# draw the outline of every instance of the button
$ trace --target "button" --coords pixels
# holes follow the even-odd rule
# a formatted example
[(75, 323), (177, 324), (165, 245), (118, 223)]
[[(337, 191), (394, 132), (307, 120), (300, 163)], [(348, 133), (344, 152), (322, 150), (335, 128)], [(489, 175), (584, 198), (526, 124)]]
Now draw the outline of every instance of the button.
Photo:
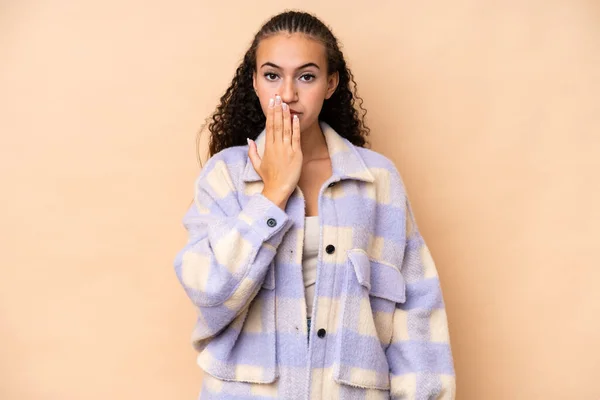
[(318, 337), (321, 338), (325, 337), (326, 333), (326, 330), (321, 328), (317, 332)]
[(336, 182), (333, 182), (329, 184), (328, 187), (331, 187), (335, 186)]
[(277, 225), (277, 221), (273, 218), (269, 218), (267, 221), (267, 225), (270, 227), (275, 227)]
[(335, 249), (336, 248), (332, 245), (330, 244), (326, 246), (326, 251), (329, 255), (330, 254), (334, 253)]

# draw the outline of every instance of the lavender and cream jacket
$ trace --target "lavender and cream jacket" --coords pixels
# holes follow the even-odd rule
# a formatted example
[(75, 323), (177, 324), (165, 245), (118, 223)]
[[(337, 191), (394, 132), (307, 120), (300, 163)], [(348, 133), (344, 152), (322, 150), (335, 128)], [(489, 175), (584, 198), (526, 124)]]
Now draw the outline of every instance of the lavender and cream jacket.
[[(402, 179), (391, 160), (371, 150), (354, 146), (325, 123), (321, 123), (331, 160), (333, 173), (320, 189), (318, 200), (320, 238), (313, 315), (307, 315), (302, 274), (302, 259), (305, 201), (299, 187), (293, 192), (284, 211), (261, 194), (263, 183), (248, 157), (248, 145), (225, 149), (209, 159), (196, 181), (194, 202), (182, 220), (190, 238), (174, 262), (176, 274), (198, 313), (191, 341), (198, 354), (197, 363), (205, 372), (199, 399), (217, 399), (362, 400), (389, 399), (417, 400), (455, 399), (455, 379), (446, 314), (438, 275), (430, 253), (417, 227)], [(264, 151), (265, 134), (264, 130), (256, 140), (260, 156)], [(312, 317), (312, 327), (307, 338), (307, 317)]]

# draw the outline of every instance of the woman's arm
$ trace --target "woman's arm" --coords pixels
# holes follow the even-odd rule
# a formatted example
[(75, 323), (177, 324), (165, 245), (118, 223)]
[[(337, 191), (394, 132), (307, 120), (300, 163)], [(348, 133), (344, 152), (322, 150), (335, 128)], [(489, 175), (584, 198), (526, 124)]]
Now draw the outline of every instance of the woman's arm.
[(240, 206), (237, 193), (226, 164), (216, 156), (207, 163), (196, 182), (195, 200), (182, 221), (189, 234), (188, 244), (178, 253), (174, 264), (177, 277), (197, 309), (198, 323), (194, 332), (194, 346), (200, 351), (210, 338), (218, 333), (246, 308), (258, 292), (285, 232), (290, 228), (291, 222), (284, 211), (261, 193), (253, 194), (244, 207)]
[(397, 400), (420, 399), (451, 400), (455, 399), (455, 376), (449, 338), (448, 325), (443, 298), (437, 271), (427, 246), (419, 232), (408, 198), (406, 198), (406, 239), (401, 271), (406, 283), (406, 302), (397, 305), (393, 318), (393, 332), (392, 341), (386, 352), (390, 366), (391, 398)]

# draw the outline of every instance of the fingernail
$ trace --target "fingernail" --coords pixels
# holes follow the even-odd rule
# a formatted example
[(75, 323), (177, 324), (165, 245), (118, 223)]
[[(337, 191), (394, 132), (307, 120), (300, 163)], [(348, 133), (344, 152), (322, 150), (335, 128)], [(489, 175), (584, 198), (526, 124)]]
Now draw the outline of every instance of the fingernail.
[(247, 140), (248, 145), (250, 145), (250, 140), (248, 137)]
[(278, 94), (275, 99), (275, 105), (280, 105), (281, 103), (281, 98)]
[(295, 121), (299, 120), (299, 118), (297, 114), (294, 114), (293, 118)]
[(283, 103), (282, 105), (282, 109), (285, 110), (287, 110), (288, 106), (286, 103)]
[(272, 108), (274, 104), (274, 99), (272, 98), (270, 98), (269, 103), (269, 107), (270, 107)]

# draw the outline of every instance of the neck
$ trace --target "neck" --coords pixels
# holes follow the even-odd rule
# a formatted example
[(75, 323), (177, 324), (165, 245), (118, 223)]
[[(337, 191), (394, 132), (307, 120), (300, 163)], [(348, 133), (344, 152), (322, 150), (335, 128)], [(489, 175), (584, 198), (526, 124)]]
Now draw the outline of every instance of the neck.
[(315, 122), (315, 123), (305, 130), (301, 132), (301, 145), (304, 162), (305, 163), (315, 159), (324, 158), (328, 156), (328, 150), (325, 138), (318, 121)]

